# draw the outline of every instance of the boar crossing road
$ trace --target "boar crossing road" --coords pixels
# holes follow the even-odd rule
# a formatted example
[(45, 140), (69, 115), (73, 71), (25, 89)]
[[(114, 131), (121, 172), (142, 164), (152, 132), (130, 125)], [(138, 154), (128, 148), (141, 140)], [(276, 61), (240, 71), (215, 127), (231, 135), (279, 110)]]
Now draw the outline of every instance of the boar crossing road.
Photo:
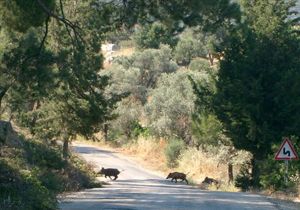
[(112, 181), (110, 179), (100, 178), (102, 180), (108, 181), (110, 185), (105, 185), (101, 188), (88, 189), (81, 192), (73, 193), (64, 197), (60, 202), (60, 208), (63, 210), (136, 210), (191, 210), (214, 210), (218, 209), (227, 210), (274, 210), (278, 208), (266, 198), (257, 194), (242, 193), (220, 192), (204, 191), (192, 186), (178, 182), (176, 184), (164, 179), (166, 175), (159, 175), (143, 168), (136, 163), (118, 153), (106, 150), (93, 146), (82, 144), (74, 144), (73, 149), (88, 161), (92, 162), (97, 168), (97, 172), (102, 167), (107, 168), (111, 167), (126, 170), (120, 174), (118, 180)]

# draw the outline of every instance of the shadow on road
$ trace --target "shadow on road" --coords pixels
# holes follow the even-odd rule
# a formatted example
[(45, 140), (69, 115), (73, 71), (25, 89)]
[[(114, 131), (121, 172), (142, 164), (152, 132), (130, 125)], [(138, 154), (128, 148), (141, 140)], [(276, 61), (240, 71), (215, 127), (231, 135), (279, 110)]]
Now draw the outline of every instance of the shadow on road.
[(103, 188), (91, 189), (76, 195), (70, 196), (60, 205), (65, 210), (71, 210), (84, 209), (95, 210), (110, 209), (131, 210), (142, 209), (169, 209), (173, 210), (182, 209), (222, 209), (239, 210), (248, 209), (273, 210), (274, 206), (272, 204), (267, 202), (259, 196), (249, 194), (231, 193), (202, 191), (189, 185), (178, 183), (172, 183), (166, 180), (150, 179), (130, 179), (126, 180), (115, 180), (112, 185)]
[(95, 188), (72, 194), (65, 197), (60, 204), (61, 210), (138, 210), (189, 210), (214, 210), (218, 209), (227, 210), (274, 210), (277, 208), (266, 199), (258, 195), (243, 193), (217, 192), (203, 191), (193, 186), (188, 185), (184, 182), (179, 182), (175, 183), (162, 177), (156, 175), (138, 166), (137, 164), (126, 159), (121, 158), (114, 152), (90, 146), (78, 144), (74, 146), (74, 150), (82, 155), (87, 161), (93, 161), (98, 167), (112, 167), (125, 170), (119, 176), (117, 180), (113, 181), (103, 178), (111, 185), (107, 185), (102, 188)]

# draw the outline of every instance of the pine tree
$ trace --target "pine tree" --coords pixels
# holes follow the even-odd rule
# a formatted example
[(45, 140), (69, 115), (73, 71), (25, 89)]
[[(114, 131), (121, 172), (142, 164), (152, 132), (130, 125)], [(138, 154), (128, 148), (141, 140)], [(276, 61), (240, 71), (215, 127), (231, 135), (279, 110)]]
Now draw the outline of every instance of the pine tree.
[(285, 1), (259, 0), (261, 1), (247, 1), (244, 8), (245, 22), (240, 28), (232, 33), (231, 41), (225, 52), (225, 59), (221, 63), (219, 78), (217, 85), (218, 91), (216, 101), (216, 109), (218, 116), (224, 124), (228, 134), (232, 139), (235, 147), (239, 149), (244, 149), (250, 151), (253, 155), (253, 159), (252, 163), (253, 169), (252, 177), (256, 186), (259, 182), (259, 173), (257, 164), (259, 160), (263, 160), (272, 150), (272, 145), (279, 142), (283, 136), (292, 135), (299, 135), (299, 119), (295, 110), (298, 105), (300, 100), (299, 84), (300, 79), (299, 64), (300, 61), (298, 57), (300, 51), (299, 42), (296, 36), (292, 31), (292, 25), (287, 19), (289, 12), (289, 4)]

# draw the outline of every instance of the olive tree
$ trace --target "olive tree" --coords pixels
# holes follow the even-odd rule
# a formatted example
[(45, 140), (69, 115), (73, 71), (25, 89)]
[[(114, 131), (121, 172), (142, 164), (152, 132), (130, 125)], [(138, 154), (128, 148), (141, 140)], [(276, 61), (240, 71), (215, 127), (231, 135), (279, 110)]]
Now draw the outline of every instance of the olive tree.
[[(133, 55), (129, 57), (124, 57), (116, 58), (112, 66), (107, 70), (102, 72), (102, 75), (106, 75), (111, 79), (105, 91), (108, 98), (113, 95), (122, 95), (130, 97), (118, 103), (116, 111), (113, 113), (118, 117), (110, 123), (115, 131), (123, 133), (128, 139), (131, 135), (131, 129), (135, 129), (131, 126), (139, 122), (139, 118), (142, 113), (136, 110), (142, 109), (141, 107), (146, 103), (150, 89), (156, 87), (158, 78), (164, 73), (171, 73), (176, 71), (178, 67), (171, 59), (171, 49), (167, 46), (163, 45), (160, 49), (148, 49), (141, 52), (137, 52)], [(131, 113), (127, 110), (133, 111)]]
[(150, 91), (147, 104), (145, 106), (145, 110), (148, 121), (148, 124), (152, 131), (158, 136), (175, 137), (183, 139), (188, 143), (190, 143), (191, 137), (190, 128), (192, 120), (192, 114), (194, 110), (194, 106), (195, 96), (193, 92), (192, 86), (188, 78), (188, 74), (183, 71), (179, 71), (171, 74), (163, 74), (159, 79), (156, 87)]
[(197, 28), (187, 28), (180, 36), (178, 43), (175, 48), (174, 53), (174, 57), (177, 63), (181, 64), (182, 65), (188, 65), (191, 61), (194, 58), (199, 57), (206, 58), (206, 57), (210, 52), (214, 51), (215, 45), (219, 44), (218, 43), (218, 40), (216, 36), (209, 33), (204, 33), (201, 29)]

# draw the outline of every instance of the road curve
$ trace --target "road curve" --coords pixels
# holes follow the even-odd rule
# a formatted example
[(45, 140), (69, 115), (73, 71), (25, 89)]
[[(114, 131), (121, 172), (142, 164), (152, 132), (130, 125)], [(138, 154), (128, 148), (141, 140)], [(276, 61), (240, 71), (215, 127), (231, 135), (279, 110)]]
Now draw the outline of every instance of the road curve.
[[(61, 200), (59, 207), (63, 210), (146, 210), (150, 209), (155, 210), (214, 210), (218, 209), (227, 210), (273, 210), (277, 209), (275, 204), (271, 203), (267, 198), (259, 195), (247, 193), (214, 192), (210, 191), (204, 191), (182, 183), (172, 183), (163, 177), (143, 168), (120, 154), (97, 147), (83, 144), (76, 144), (72, 146), (76, 152), (80, 154), (83, 158), (92, 163), (100, 169), (102, 167), (111, 167), (123, 170), (116, 181), (107, 180), (110, 184), (100, 188), (89, 189), (81, 192), (78, 192), (68, 195)], [(104, 180), (104, 178), (99, 179)]]

